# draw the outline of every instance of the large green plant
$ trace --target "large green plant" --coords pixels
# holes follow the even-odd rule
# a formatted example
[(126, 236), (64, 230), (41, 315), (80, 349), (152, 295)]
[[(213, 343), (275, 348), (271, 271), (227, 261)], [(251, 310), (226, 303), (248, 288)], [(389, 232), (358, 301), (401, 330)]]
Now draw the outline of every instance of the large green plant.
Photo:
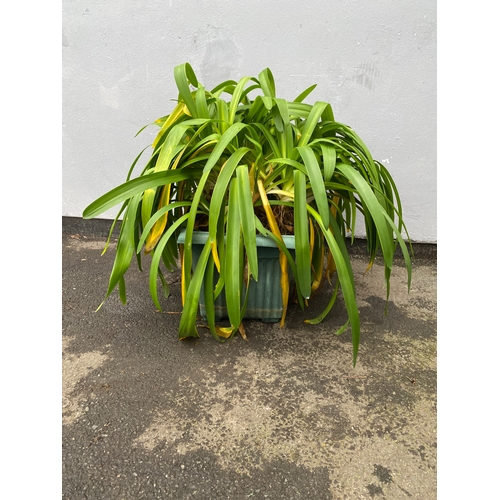
[[(208, 324), (214, 338), (233, 336), (241, 324), (246, 305), (240, 294), (252, 279), (258, 280), (256, 233), (273, 238), (279, 248), (283, 305), (282, 326), (285, 320), (289, 293), (289, 271), (293, 274), (299, 304), (303, 307), (326, 279), (337, 278), (330, 302), (323, 312), (308, 323), (319, 323), (332, 308), (340, 284), (349, 320), (341, 330), (351, 326), (354, 365), (358, 354), (360, 327), (353, 273), (345, 241), (349, 234), (354, 238), (357, 211), (363, 213), (370, 267), (380, 251), (384, 263), (388, 297), (391, 271), (396, 247), (400, 245), (406, 264), (409, 288), (411, 277), (411, 260), (403, 235), (402, 206), (394, 180), (384, 166), (373, 158), (364, 143), (350, 127), (335, 120), (331, 105), (325, 102), (302, 103), (316, 85), (311, 86), (291, 102), (277, 97), (272, 72), (267, 68), (256, 77), (245, 77), (238, 81), (225, 81), (209, 91), (200, 83), (190, 65), (186, 63), (175, 67), (174, 74), (179, 93), (177, 103), (172, 112), (154, 122), (159, 131), (152, 145), (151, 155), (142, 171), (133, 179), (134, 168), (145, 149), (133, 162), (125, 182), (94, 201), (83, 212), (83, 218), (93, 218), (119, 203), (123, 204), (110, 230), (110, 237), (117, 220), (122, 219), (114, 263), (110, 276), (106, 299), (118, 284), (122, 302), (127, 302), (124, 276), (134, 256), (141, 269), (141, 251), (151, 255), (149, 287), (153, 303), (160, 309), (157, 287), (159, 278), (168, 296), (168, 285), (161, 268), (172, 270), (180, 258), (182, 265), (182, 291), (183, 311), (180, 321), (179, 338), (198, 336), (196, 321), (200, 292), (204, 281)], [(229, 329), (217, 327), (214, 318), (214, 299), (225, 292), (230, 323)], [(199, 229), (208, 230), (209, 238), (193, 271), (193, 232)], [(291, 256), (281, 240), (284, 233), (295, 234), (295, 257)], [(183, 227), (186, 232), (184, 245), (177, 245), (177, 235)], [(215, 269), (220, 273), (216, 285), (212, 286)]]

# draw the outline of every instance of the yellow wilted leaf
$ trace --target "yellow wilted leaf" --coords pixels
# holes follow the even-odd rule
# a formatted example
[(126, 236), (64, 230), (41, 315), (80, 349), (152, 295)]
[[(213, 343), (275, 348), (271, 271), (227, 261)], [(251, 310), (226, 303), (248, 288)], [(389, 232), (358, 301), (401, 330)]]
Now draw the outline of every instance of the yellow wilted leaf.
[(181, 300), (182, 306), (184, 306), (185, 300), (185, 294), (186, 290), (184, 275), (184, 246), (183, 244), (179, 244), (179, 249), (181, 268)]
[(224, 338), (229, 338), (231, 335), (233, 331), (233, 327), (221, 327), (217, 326), (215, 327), (217, 335)]
[(183, 114), (187, 114), (184, 109), (185, 107), (184, 103), (179, 103), (168, 117), (156, 137), (152, 145), (154, 149), (159, 141), (163, 136), (168, 128), (176, 122)]
[[(280, 281), (282, 292), (282, 302), (283, 308), (282, 317), (280, 323), (280, 327), (284, 327), (285, 317), (286, 317), (289, 292), (288, 264), (286, 256), (280, 249), (279, 261), (281, 272), (281, 277)], [(283, 241), (282, 235), (279, 230), (278, 225), (271, 208), (262, 179), (258, 179), (257, 183), (262, 202), (271, 230), (276, 237)]]
[[(160, 239), (165, 229), (167, 223), (167, 219), (168, 213), (166, 213), (160, 217), (151, 230), (148, 235), (146, 240), (145, 247), (145, 253), (148, 254), (153, 250)], [(159, 209), (165, 206), (169, 203), (170, 195), (170, 184), (163, 187), (159, 203), (157, 208)]]
[(212, 250), (212, 254), (214, 262), (218, 272), (220, 273), (220, 260), (218, 254), (217, 247), (217, 243), (215, 240), (211, 245)]

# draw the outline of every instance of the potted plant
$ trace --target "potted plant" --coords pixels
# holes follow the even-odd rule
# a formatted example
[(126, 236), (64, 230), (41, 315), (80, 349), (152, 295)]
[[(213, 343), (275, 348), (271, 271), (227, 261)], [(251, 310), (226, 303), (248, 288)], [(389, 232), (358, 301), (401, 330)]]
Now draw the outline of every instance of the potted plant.
[[(351, 327), (354, 365), (359, 347), (360, 324), (355, 292), (355, 284), (346, 242), (349, 235), (354, 238), (357, 211), (363, 214), (370, 268), (380, 250), (384, 265), (388, 299), (391, 270), (396, 247), (400, 246), (406, 264), (409, 288), (411, 277), (411, 260), (403, 232), (407, 235), (402, 216), (402, 207), (395, 182), (385, 167), (373, 158), (364, 143), (350, 127), (335, 120), (331, 105), (325, 102), (303, 103), (316, 85), (308, 88), (292, 101), (277, 97), (272, 72), (267, 68), (256, 77), (225, 81), (209, 91), (198, 80), (191, 66), (187, 62), (174, 68), (174, 77), (179, 92), (177, 103), (171, 113), (153, 122), (159, 128), (149, 159), (139, 174), (133, 178), (134, 169), (145, 149), (135, 159), (124, 183), (95, 200), (83, 212), (83, 218), (91, 218), (118, 204), (122, 204), (110, 231), (111, 235), (117, 221), (122, 218), (114, 263), (110, 276), (106, 299), (118, 285), (122, 302), (127, 302), (124, 276), (134, 256), (141, 267), (141, 251), (151, 255), (149, 287), (153, 303), (160, 309), (157, 286), (158, 279), (168, 295), (164, 269), (172, 270), (180, 260), (183, 310), (179, 328), (179, 338), (198, 336), (196, 321), (201, 294), (204, 315), (214, 338), (222, 340), (241, 330), (252, 288), (265, 279), (258, 259), (261, 240), (276, 253), (278, 289), (281, 306), (278, 319), (284, 324), (292, 279), (297, 301), (303, 309), (326, 280), (336, 279), (331, 301), (318, 317), (306, 321), (313, 324), (321, 321), (332, 308), (340, 285), (349, 320), (340, 331)], [(230, 327), (217, 326), (216, 301), (225, 298), (223, 307), (229, 319)]]

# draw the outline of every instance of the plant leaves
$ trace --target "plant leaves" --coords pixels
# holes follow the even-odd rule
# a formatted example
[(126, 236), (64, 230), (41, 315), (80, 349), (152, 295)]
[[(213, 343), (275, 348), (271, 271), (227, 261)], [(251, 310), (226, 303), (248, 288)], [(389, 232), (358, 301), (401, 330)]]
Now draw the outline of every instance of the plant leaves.
[(241, 165), (236, 168), (237, 188), (237, 196), (240, 213), (241, 224), (249, 269), (255, 281), (258, 281), (258, 263), (257, 252), (256, 231), (254, 219), (254, 207), (252, 201), (252, 194), (250, 188), (248, 165)]
[(241, 313), (242, 269), (243, 271), (241, 229), (241, 224), (240, 213), (238, 205), (238, 187), (237, 180), (233, 178), (230, 184), (228, 216), (226, 229), (227, 235), (226, 255), (225, 264), (225, 291), (228, 315), (232, 326), (234, 329), (238, 328), (242, 320)]
[(186, 105), (192, 117), (197, 119), (198, 114), (195, 102), (192, 95), (192, 92), (189, 86), (190, 83), (197, 88), (198, 82), (190, 64), (188, 62), (174, 67), (174, 78), (179, 91), (179, 97)]
[(316, 205), (321, 216), (324, 227), (328, 227), (329, 223), (329, 206), (325, 188), (323, 176), (321, 172), (319, 164), (313, 151), (310, 147), (304, 146), (298, 146), (297, 149), (304, 162), (311, 185), (315, 200)]
[(189, 169), (175, 170), (156, 173), (145, 175), (128, 181), (114, 188), (97, 199), (85, 208), (82, 215), (84, 219), (91, 219), (101, 214), (110, 208), (143, 192), (146, 190), (192, 178), (200, 174), (200, 168), (191, 168)]
[(211, 250), (208, 239), (204, 246), (196, 266), (185, 296), (183, 311), (181, 316), (179, 328), (179, 339), (183, 339), (189, 337), (199, 337), (196, 325), (197, 312), (201, 288)]
[(295, 193), (294, 206), (294, 220), (295, 248), (298, 279), (301, 292), (305, 299), (309, 299), (311, 292), (311, 274), (310, 255), (309, 226), (307, 212), (306, 187), (306, 176), (300, 171), (295, 169), (294, 174)]
[(150, 294), (154, 303), (158, 310), (162, 310), (161, 306), (158, 300), (157, 289), (157, 279), (159, 266), (163, 250), (169, 240), (175, 233), (175, 232), (187, 218), (190, 214), (185, 214), (178, 219), (168, 228), (160, 239), (157, 245), (153, 255), (150, 267), (149, 286)]
[(346, 260), (331, 230), (323, 225), (320, 215), (312, 207), (308, 206), (307, 209), (315, 219), (323, 233), (328, 245), (329, 249), (333, 256), (335, 262), (345, 304), (351, 326), (353, 353), (353, 366), (355, 366), (359, 347), (360, 333), (360, 323), (356, 300), (355, 285), (349, 259)]

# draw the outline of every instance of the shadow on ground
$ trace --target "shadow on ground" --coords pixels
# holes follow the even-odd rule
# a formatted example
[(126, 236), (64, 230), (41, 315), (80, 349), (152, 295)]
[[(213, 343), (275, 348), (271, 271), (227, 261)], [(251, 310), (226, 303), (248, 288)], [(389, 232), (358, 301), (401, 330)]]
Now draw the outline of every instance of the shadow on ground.
[(63, 233), (63, 499), (69, 499), (334, 499), (436, 499), (436, 260), (423, 258), (415, 262), (411, 294), (407, 293), (406, 274), (401, 262), (394, 268), (387, 318), (383, 313), (385, 302), (383, 268), (377, 264), (365, 276), (366, 258), (353, 256), (362, 325), (362, 336), (357, 367), (353, 370), (349, 329), (340, 336), (332, 334), (347, 321), (341, 298), (323, 324), (314, 326), (303, 323), (303, 319), (317, 315), (329, 300), (328, 286), (306, 315), (295, 305), (290, 309), (286, 327), (252, 321), (245, 324), (248, 342), (239, 337), (220, 345), (200, 326), (200, 339), (180, 342), (176, 337), (181, 312), (178, 271), (169, 276), (172, 297), (163, 300), (164, 312), (156, 312), (148, 294), (148, 274), (131, 267), (127, 281), (128, 304), (124, 307), (114, 293), (98, 312), (94, 312), (105, 294), (113, 257), (112, 250), (101, 257), (104, 238), (74, 233)]

